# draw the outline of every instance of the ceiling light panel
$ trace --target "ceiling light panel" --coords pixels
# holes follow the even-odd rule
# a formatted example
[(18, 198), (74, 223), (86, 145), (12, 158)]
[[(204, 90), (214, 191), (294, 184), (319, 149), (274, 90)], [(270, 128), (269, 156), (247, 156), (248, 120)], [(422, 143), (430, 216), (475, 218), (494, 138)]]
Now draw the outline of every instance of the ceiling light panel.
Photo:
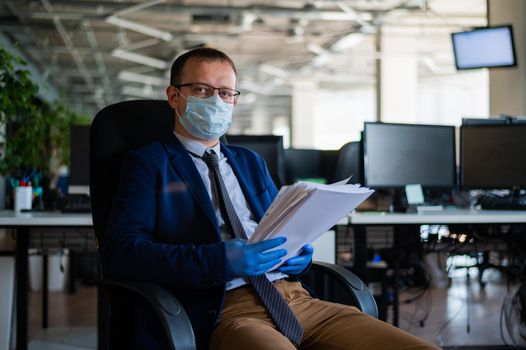
[(170, 41), (173, 39), (173, 35), (169, 32), (157, 29), (153, 27), (128, 20), (113, 16), (111, 16), (106, 19), (106, 22), (130, 30), (149, 36), (160, 39), (166, 41)]
[(112, 52), (112, 56), (133, 62), (159, 69), (165, 69), (169, 66), (165, 61), (154, 58), (147, 56), (131, 52), (120, 49), (116, 49)]

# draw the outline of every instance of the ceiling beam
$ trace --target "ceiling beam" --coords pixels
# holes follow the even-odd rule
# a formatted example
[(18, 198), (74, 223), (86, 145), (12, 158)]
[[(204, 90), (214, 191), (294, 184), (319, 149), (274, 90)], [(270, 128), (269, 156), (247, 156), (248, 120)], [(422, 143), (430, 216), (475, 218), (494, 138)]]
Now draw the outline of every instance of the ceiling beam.
[[(158, 4), (147, 9), (148, 12), (181, 14), (182, 13), (194, 15), (220, 14), (233, 15), (240, 15), (251, 14), (257, 16), (262, 16), (290, 18), (312, 20), (343, 21), (357, 21), (370, 20), (372, 16), (368, 13), (357, 14), (343, 11), (318, 9), (313, 7), (295, 8), (257, 4), (246, 6), (217, 6), (205, 4), (197, 5)], [(119, 2), (119, 3), (104, 1), (53, 1), (54, 6), (66, 5), (70, 7), (74, 6), (79, 7), (85, 7), (93, 9), (99, 9), (99, 11), (91, 14), (79, 14), (83, 17), (75, 19), (97, 18), (112, 15), (137, 4), (134, 2)], [(44, 18), (49, 17), (48, 13), (35, 11), (29, 17), (38, 18)], [(58, 11), (54, 13), (59, 16), (63, 14), (65, 18), (70, 18), (75, 9), (72, 9), (67, 12), (62, 13)]]
[[(95, 91), (92, 76), (87, 72), (87, 68), (84, 64), (82, 57), (76, 49), (67, 31), (63, 26), (59, 16), (55, 14), (53, 8), (48, 0), (41, 0), (44, 7), (49, 14), (53, 15), (52, 19), (55, 26), (61, 38), (66, 46), (70, 51), (72, 57), (76, 65), (87, 85)], [(100, 108), (105, 104), (103, 100), (98, 99), (98, 103)]]
[(95, 34), (91, 26), (90, 21), (86, 20), (82, 22), (82, 24), (86, 38), (89, 44), (101, 78), (105, 92), (108, 96), (109, 101), (113, 100), (113, 89), (110, 81), (109, 76), (106, 65), (104, 61), (103, 55), (99, 49)]

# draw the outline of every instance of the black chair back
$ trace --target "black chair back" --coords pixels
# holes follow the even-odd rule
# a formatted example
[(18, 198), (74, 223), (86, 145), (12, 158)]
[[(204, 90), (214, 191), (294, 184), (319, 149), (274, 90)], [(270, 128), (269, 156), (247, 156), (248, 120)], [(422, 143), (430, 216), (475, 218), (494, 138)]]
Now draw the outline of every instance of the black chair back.
[(341, 147), (338, 153), (333, 177), (333, 181), (339, 181), (349, 177), (350, 175), (354, 175), (353, 176), (350, 183), (359, 183), (363, 184), (362, 180), (363, 166), (362, 153), (361, 146), (360, 142), (349, 142)]
[[(100, 248), (106, 229), (107, 222), (111, 211), (112, 202), (118, 186), (122, 161), (125, 154), (129, 151), (156, 141), (166, 141), (173, 137), (174, 121), (174, 112), (166, 101), (158, 100), (134, 100), (117, 103), (106, 107), (99, 111), (93, 120), (90, 131), (90, 192), (94, 230)], [(108, 349), (123, 349), (132, 347), (132, 337), (126, 336), (132, 328), (133, 310), (132, 306), (135, 296), (127, 290), (99, 288), (98, 303), (98, 348), (103, 350)]]
[(102, 242), (113, 199), (118, 185), (122, 160), (125, 153), (133, 149), (139, 148), (155, 141), (166, 141), (173, 137), (173, 132), (175, 119), (173, 110), (165, 100), (134, 100), (117, 103), (106, 107), (97, 113), (91, 126), (90, 135), (90, 191), (94, 229), (99, 245)]

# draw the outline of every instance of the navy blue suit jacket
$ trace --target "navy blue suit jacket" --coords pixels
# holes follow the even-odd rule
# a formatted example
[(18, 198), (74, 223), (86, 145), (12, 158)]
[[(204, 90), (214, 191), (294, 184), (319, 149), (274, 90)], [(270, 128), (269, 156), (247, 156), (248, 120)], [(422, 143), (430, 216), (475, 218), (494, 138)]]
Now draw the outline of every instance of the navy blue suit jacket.
[[(221, 240), (218, 223), (209, 196), (191, 157), (175, 137), (171, 143), (155, 143), (128, 153), (123, 160), (120, 182), (114, 201), (107, 231), (102, 244), (102, 260), (105, 277), (109, 279), (146, 281), (160, 284), (172, 291), (183, 305), (192, 323), (198, 348), (207, 348), (210, 336), (222, 308), (226, 282), (233, 277), (227, 266), (224, 244)], [(245, 148), (221, 144), (221, 149), (237, 178), (252, 212), (258, 222), (278, 192), (261, 156)], [(137, 348), (161, 349), (166, 346), (164, 338), (160, 332), (161, 326), (152, 310), (140, 300), (134, 302), (134, 340)]]

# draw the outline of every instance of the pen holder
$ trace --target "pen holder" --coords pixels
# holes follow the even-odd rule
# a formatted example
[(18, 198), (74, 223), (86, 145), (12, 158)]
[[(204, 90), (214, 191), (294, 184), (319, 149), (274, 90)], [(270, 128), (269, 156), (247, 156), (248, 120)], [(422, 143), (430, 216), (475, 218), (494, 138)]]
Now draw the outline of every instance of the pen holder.
[(15, 212), (19, 212), (23, 209), (32, 209), (32, 201), (33, 197), (32, 188), (31, 186), (20, 186), (15, 188), (14, 201), (14, 208)]

